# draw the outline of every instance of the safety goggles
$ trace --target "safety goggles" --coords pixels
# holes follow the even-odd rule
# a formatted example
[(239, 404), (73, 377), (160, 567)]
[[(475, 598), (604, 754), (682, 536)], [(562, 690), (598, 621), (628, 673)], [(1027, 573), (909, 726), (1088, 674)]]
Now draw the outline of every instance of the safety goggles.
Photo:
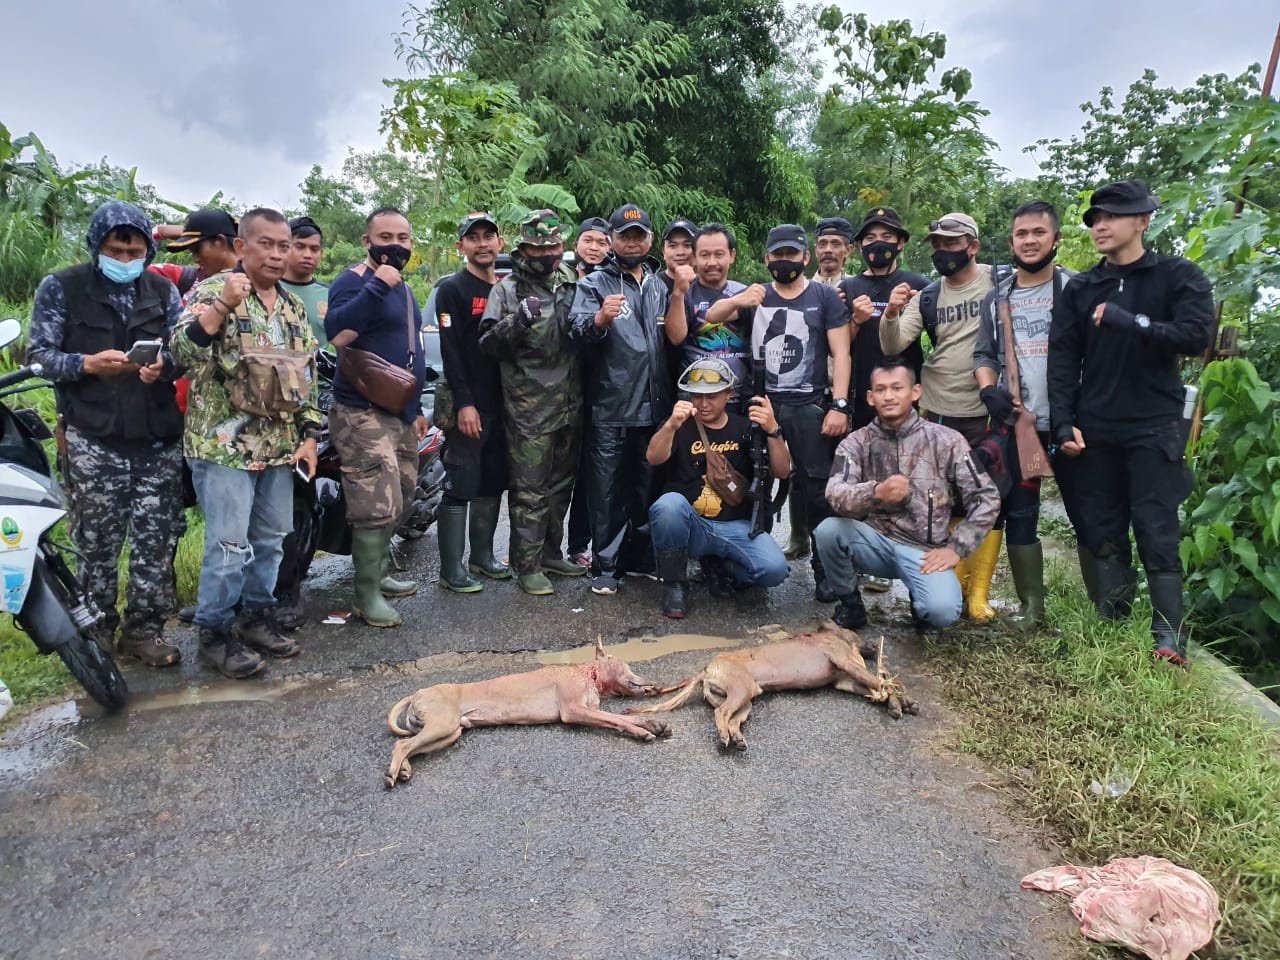
[(721, 384), (728, 381), (720, 371), (715, 369), (695, 369), (688, 372), (687, 381), (690, 383), (703, 383), (711, 385)]

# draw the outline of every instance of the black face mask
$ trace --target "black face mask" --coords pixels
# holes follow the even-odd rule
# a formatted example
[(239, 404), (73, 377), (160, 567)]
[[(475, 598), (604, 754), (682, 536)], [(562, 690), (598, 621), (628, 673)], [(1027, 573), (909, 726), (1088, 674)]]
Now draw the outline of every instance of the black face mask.
[(644, 263), (647, 258), (647, 254), (643, 254), (631, 256), (622, 255), (615, 252), (614, 255), (616, 261), (625, 269), (632, 269)]
[(778, 260), (767, 263), (767, 269), (775, 281), (784, 284), (792, 282), (802, 275), (804, 267), (803, 260)]
[(401, 271), (409, 261), (412, 255), (412, 250), (408, 247), (398, 244), (371, 244), (368, 249), (370, 259), (377, 265), (388, 264)]
[(598, 264), (593, 264), (588, 262), (579, 255), (575, 253), (574, 258), (574, 263), (575, 269), (580, 270), (584, 276), (591, 274), (597, 269)]
[(555, 272), (556, 268), (561, 261), (561, 257), (555, 254), (545, 255), (532, 255), (524, 254), (522, 258), (532, 273), (543, 278), (549, 277)]
[(1056, 259), (1057, 245), (1056, 243), (1047, 254), (1038, 261), (1032, 262), (1027, 262), (1019, 259), (1016, 255), (1012, 256), (1013, 263), (1020, 269), (1032, 274), (1037, 273), (1046, 267)]
[(971, 261), (972, 257), (966, 248), (960, 251), (951, 251), (939, 250), (932, 254), (932, 263), (939, 274), (944, 277), (949, 277), (964, 269)]
[(871, 269), (883, 269), (891, 266), (897, 258), (900, 252), (898, 245), (894, 243), (885, 241), (874, 241), (860, 246), (861, 255), (864, 262)]

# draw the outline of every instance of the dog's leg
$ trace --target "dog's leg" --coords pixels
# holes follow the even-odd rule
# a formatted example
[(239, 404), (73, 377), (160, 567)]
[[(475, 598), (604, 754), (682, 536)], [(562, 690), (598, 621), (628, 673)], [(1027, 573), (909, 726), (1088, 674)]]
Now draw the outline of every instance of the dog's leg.
[(669, 725), (661, 719), (647, 717), (636, 720), (616, 714), (587, 707), (579, 702), (562, 702), (560, 706), (560, 719), (564, 724), (580, 725), (612, 729), (646, 742), (670, 735)]
[[(750, 713), (752, 699), (762, 691), (746, 669), (738, 669), (724, 675), (722, 687), (724, 694), (723, 700), (714, 710), (714, 720), (719, 734), (722, 747), (745, 751), (747, 746), (741, 731), (741, 723)], [(736, 719), (741, 713), (741, 720)]]
[(683, 705), (695, 696), (702, 685), (705, 674), (700, 673), (681, 684), (668, 689), (681, 691), (674, 696), (664, 701), (646, 706), (634, 706), (628, 708), (622, 712), (628, 716), (671, 711)]
[(387, 788), (393, 788), (397, 782), (408, 782), (414, 776), (410, 760), (416, 756), (442, 750), (456, 741), (462, 734), (463, 728), (455, 716), (451, 726), (433, 717), (433, 722), (427, 722), (422, 731), (415, 736), (397, 741), (394, 747), (389, 768), (384, 778)]
[(837, 644), (826, 644), (823, 649), (834, 666), (846, 675), (833, 684), (836, 689), (864, 697), (876, 703), (885, 703), (887, 711), (893, 719), (900, 719), (903, 713), (917, 713), (915, 702), (905, 696), (900, 684), (883, 674), (884, 667), (882, 657), (877, 656), (881, 675), (872, 674), (858, 656), (853, 656), (849, 650), (843, 649)]

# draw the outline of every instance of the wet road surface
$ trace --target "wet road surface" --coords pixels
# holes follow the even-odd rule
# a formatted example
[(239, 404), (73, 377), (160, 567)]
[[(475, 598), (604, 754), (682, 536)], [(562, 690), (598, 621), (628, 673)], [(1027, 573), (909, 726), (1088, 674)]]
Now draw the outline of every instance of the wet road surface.
[[(863, 958), (946, 960), (1083, 957), (1064, 904), (1017, 889), (1021, 875), (1059, 860), (1004, 813), (992, 774), (946, 751), (943, 740), (954, 722), (915, 656), (904, 609), (877, 598), (871, 637), (885, 633), (890, 664), (922, 707), (922, 716), (893, 721), (877, 706), (833, 690), (761, 697), (747, 726), (748, 752), (728, 755), (718, 749), (709, 709), (699, 700), (670, 715), (675, 738), (645, 745), (606, 731), (556, 726), (470, 730), (448, 751), (415, 760), (415, 779), (389, 792), (381, 784), (393, 741), (384, 724), (389, 705), (418, 687), (529, 669), (602, 636), (646, 678), (669, 684), (696, 671), (719, 648), (813, 626), (808, 563), (796, 563), (786, 586), (731, 602), (714, 601), (695, 585), (691, 617), (678, 625), (658, 616), (659, 584), (629, 578), (617, 598), (592, 597), (584, 580), (559, 581), (556, 597), (527, 598), (509, 581), (463, 598), (435, 586), (435, 532), (406, 550), (410, 568), (424, 583), (418, 596), (397, 602), (406, 626), (381, 632), (356, 624), (308, 626), (303, 654), (245, 682), (224, 681), (198, 667), (191, 633), (180, 633), (185, 664), (169, 671), (129, 669), (135, 703), (123, 716), (102, 719), (88, 703), (55, 704), (0, 732), (0, 868), (7, 894), (0, 910), (0, 955), (29, 958), (308, 957), (441, 958)], [(308, 592), (317, 615), (346, 607), (347, 558), (325, 557)]]

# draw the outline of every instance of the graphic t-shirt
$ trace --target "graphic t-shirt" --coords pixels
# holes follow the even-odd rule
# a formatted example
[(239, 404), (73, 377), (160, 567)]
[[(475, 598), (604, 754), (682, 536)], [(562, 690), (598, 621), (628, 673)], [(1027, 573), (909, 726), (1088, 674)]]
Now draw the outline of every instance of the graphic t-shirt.
[(441, 347), (444, 378), (453, 392), (456, 407), (473, 406), (481, 413), (498, 414), (503, 409), (498, 361), (480, 352), (478, 341), (480, 320), (484, 313), (492, 285), (464, 267), (437, 285), (435, 307)]
[(1050, 429), (1049, 403), (1047, 389), (1047, 366), (1049, 339), (1049, 329), (1053, 305), (1053, 278), (1045, 283), (1029, 288), (1014, 287), (1010, 293), (1010, 310), (1020, 381), (1028, 409), (1037, 415), (1037, 429), (1046, 430)]
[(760, 307), (739, 311), (739, 322), (750, 324), (753, 355), (763, 345), (765, 353), (766, 390), (776, 402), (795, 405), (811, 403), (820, 399), (828, 384), (827, 360), (829, 353), (827, 331), (847, 324), (850, 319), (849, 311), (834, 287), (808, 282), (798, 296), (789, 300), (779, 296), (773, 283), (767, 285), (765, 297)]
[[(886, 355), (881, 347), (879, 333), (880, 321), (892, 291), (899, 283), (906, 283), (914, 290), (921, 290), (930, 282), (923, 276), (899, 269), (887, 275), (879, 276), (861, 274), (848, 278), (840, 285), (850, 309), (857, 298), (864, 295), (872, 301), (873, 311), (871, 318), (858, 328), (852, 347), (852, 372), (850, 398), (853, 408), (852, 429), (857, 429), (870, 423), (874, 417), (874, 411), (865, 399), (870, 388), (870, 377), (873, 367)], [(900, 352), (914, 369), (918, 380), (924, 359), (919, 337)]]
[[(671, 457), (666, 464), (667, 490), (679, 493), (687, 499), (699, 515), (709, 520), (722, 521), (737, 520), (750, 517), (753, 503), (746, 498), (736, 508), (724, 503), (706, 480), (706, 453), (692, 416), (675, 433)], [(750, 422), (745, 416), (726, 410), (728, 421), (719, 429), (704, 428), (712, 448), (724, 454), (730, 465), (742, 475), (749, 485), (752, 475)]]
[(281, 285), (299, 298), (305, 305), (309, 322), (313, 332), (320, 344), (325, 344), (329, 341), (326, 335), (324, 321), (327, 311), (329, 291), (329, 286), (314, 279), (307, 283), (303, 284), (280, 280)]
[(743, 284), (729, 279), (721, 290), (706, 286), (695, 280), (686, 295), (685, 308), (689, 332), (681, 349), (681, 370), (700, 358), (713, 357), (724, 361), (734, 373), (736, 382), (733, 396), (735, 400), (747, 395), (751, 381), (751, 349), (749, 325), (743, 325), (738, 315), (725, 322), (708, 323), (706, 317), (709, 307), (719, 300), (736, 295), (747, 288)]

